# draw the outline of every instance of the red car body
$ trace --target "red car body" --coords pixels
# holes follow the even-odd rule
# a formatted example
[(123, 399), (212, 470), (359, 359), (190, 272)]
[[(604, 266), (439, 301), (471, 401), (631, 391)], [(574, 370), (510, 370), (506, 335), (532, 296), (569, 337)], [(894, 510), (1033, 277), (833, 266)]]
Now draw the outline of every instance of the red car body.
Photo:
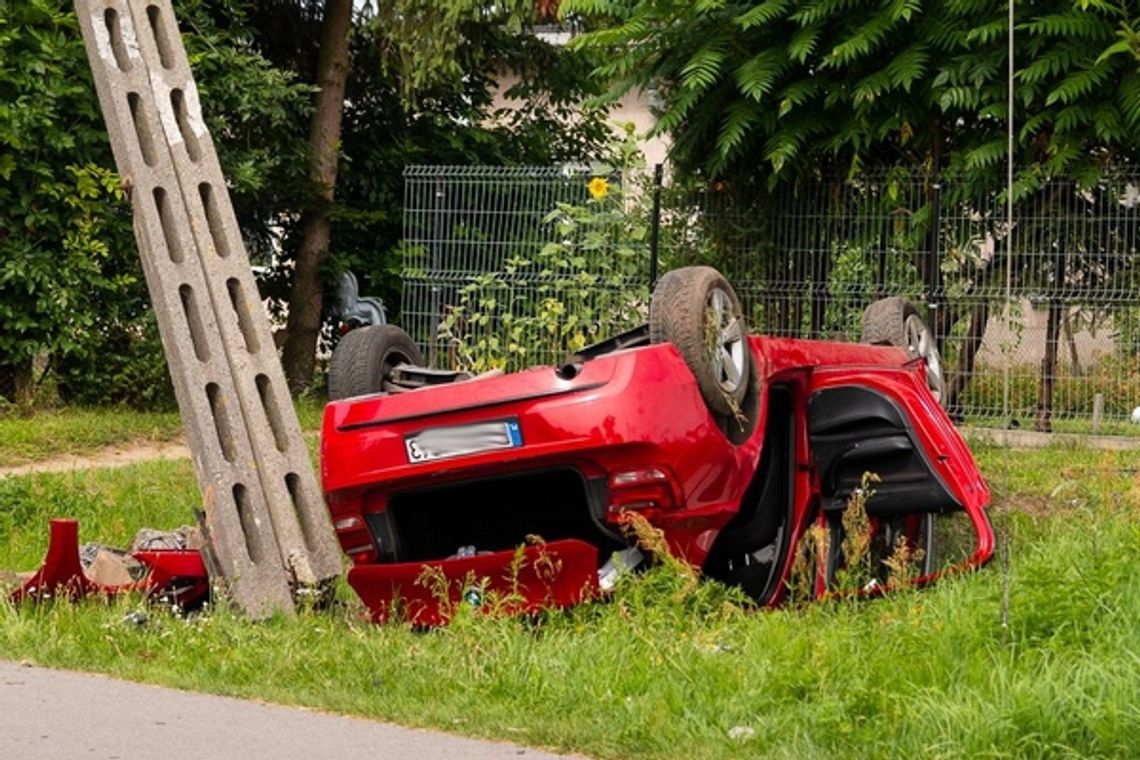
[[(724, 420), (710, 413), (684, 360), (672, 344), (641, 345), (595, 356), (568, 372), (548, 366), (390, 395), (365, 396), (329, 403), (324, 414), (321, 447), (322, 485), (340, 543), (353, 564), (347, 579), (380, 621), (402, 604), (402, 615), (418, 624), (442, 623), (461, 597), (477, 605), (489, 588), (506, 593), (514, 610), (575, 603), (595, 592), (599, 567), (630, 542), (621, 529), (625, 513), (638, 512), (663, 533), (672, 553), (713, 576), (741, 583), (761, 604), (777, 605), (784, 597), (797, 545), (810, 525), (841, 512), (864, 471), (880, 475), (867, 509), (875, 520), (964, 510), (977, 536), (972, 553), (955, 567), (982, 565), (992, 555), (993, 535), (985, 511), (991, 495), (962, 438), (926, 387), (922, 363), (899, 348), (754, 336), (749, 339), (753, 369), (749, 420)], [(426, 431), (490, 431), (502, 422), (508, 433), (494, 448), (416, 462), (417, 443)], [(765, 560), (751, 581), (736, 559), (745, 555)], [(758, 554), (758, 541), (772, 549)]]

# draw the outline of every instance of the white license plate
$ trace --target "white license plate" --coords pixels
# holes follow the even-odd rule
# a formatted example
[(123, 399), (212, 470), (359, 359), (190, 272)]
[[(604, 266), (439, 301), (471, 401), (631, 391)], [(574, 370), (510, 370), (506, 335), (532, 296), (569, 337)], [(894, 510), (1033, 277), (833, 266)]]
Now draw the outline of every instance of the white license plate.
[(405, 437), (405, 445), (409, 462), (418, 463), (494, 450), (522, 447), (522, 439), (517, 418), (468, 425), (430, 429)]

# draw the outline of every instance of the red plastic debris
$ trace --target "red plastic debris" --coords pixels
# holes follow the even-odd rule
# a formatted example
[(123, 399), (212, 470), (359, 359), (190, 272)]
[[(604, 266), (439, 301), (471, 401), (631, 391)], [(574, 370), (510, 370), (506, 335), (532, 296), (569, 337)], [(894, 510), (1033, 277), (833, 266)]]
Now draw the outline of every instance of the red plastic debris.
[(95, 585), (84, 575), (79, 559), (78, 536), (78, 522), (72, 519), (53, 519), (50, 523), (50, 534), (48, 550), (41, 568), (10, 595), (12, 602), (18, 603), (30, 598), (35, 599), (64, 596), (73, 599), (83, 596), (95, 590)]
[(92, 593), (100, 593), (109, 597), (122, 592), (137, 591), (149, 595), (157, 594), (164, 595), (173, 603), (185, 608), (194, 606), (205, 599), (209, 592), (208, 574), (200, 552), (193, 550), (150, 550), (133, 552), (132, 556), (148, 568), (147, 577), (137, 582), (111, 586), (96, 583), (85, 575), (79, 558), (78, 523), (73, 519), (51, 519), (49, 545), (43, 564), (37, 572), (9, 595), (13, 603), (51, 598), (77, 599)]

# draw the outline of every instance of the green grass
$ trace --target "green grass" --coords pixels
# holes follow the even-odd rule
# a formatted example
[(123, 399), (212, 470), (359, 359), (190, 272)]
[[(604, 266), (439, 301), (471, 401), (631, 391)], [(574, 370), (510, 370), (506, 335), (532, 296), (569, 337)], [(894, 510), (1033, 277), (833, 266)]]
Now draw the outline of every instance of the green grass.
[[(174, 441), (182, 436), (182, 422), (177, 412), (143, 412), (117, 408), (70, 408), (56, 410), (40, 410), (25, 414), (0, 415), (0, 467), (15, 466), (52, 459), (60, 456), (89, 454), (110, 446), (125, 446)], [(319, 430), (323, 408), (322, 400), (306, 397), (295, 402), (301, 428), (306, 431)]]
[(0, 479), (0, 570), (34, 569), (43, 557), (48, 537), (47, 521), (52, 517), (72, 517), (80, 522), (80, 542), (93, 541), (119, 547), (128, 546), (139, 527), (172, 528), (193, 522), (193, 513), (201, 502), (189, 459), (158, 461), (124, 467)]
[[(1074, 418), (1055, 418), (1051, 420), (1051, 432), (1057, 433), (1086, 436), (1109, 436), (1135, 438), (1140, 436), (1140, 425), (1125, 419), (1116, 418), (1103, 421), (1098, 430), (1094, 434), (1091, 417), (1078, 417)], [(964, 427), (991, 428), (1007, 429), (1008, 420), (997, 417), (968, 417), (964, 423)], [(1026, 432), (1034, 431), (1035, 417), (1018, 417), (1018, 430)]]
[(321, 424), (325, 401), (323, 397), (306, 395), (295, 400), (295, 407), (301, 427), (303, 431), (319, 431)]
[(0, 416), (0, 466), (13, 466), (60, 456), (88, 453), (108, 446), (130, 443), (163, 442), (177, 439), (183, 430), (177, 412), (139, 412), (130, 410), (69, 408), (65, 410), (38, 411), (29, 415)]
[[(979, 443), (974, 450), (1001, 501), (994, 517), (1011, 546), (1009, 627), (1002, 627), (1002, 576), (997, 563), (982, 572), (948, 580), (931, 589), (862, 602), (834, 602), (764, 613), (743, 612), (732, 595), (709, 583), (692, 590), (665, 567), (623, 586), (613, 600), (534, 621), (463, 616), (448, 629), (426, 633), (362, 622), (360, 605), (344, 592), (336, 610), (251, 625), (223, 609), (186, 621), (154, 608), (142, 627), (123, 621), (138, 600), (19, 608), (0, 604), (0, 650), (2, 656), (198, 690), (300, 705), (613, 758), (894, 757), (1119, 757), (1131, 755), (1140, 738), (1140, 506), (1134, 474), (1136, 453), (1057, 448), (1011, 453)], [(31, 568), (45, 547), (47, 516), (64, 512), (81, 518), (81, 539), (124, 544), (138, 526), (173, 527), (187, 520), (196, 494), (188, 463), (159, 462), (111, 471), (0, 480), (0, 567)]]

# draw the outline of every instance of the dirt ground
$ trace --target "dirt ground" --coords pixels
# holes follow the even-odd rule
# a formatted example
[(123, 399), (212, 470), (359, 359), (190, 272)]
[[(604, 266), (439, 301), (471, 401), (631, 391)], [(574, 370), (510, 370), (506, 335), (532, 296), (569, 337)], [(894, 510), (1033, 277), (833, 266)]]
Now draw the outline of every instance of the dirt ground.
[(176, 459), (189, 458), (190, 451), (184, 442), (146, 442), (134, 444), (112, 446), (101, 450), (81, 455), (70, 455), (9, 467), (0, 467), (0, 478), (11, 476), (20, 476), (38, 473), (57, 473), (91, 469), (119, 467), (159, 459)]

